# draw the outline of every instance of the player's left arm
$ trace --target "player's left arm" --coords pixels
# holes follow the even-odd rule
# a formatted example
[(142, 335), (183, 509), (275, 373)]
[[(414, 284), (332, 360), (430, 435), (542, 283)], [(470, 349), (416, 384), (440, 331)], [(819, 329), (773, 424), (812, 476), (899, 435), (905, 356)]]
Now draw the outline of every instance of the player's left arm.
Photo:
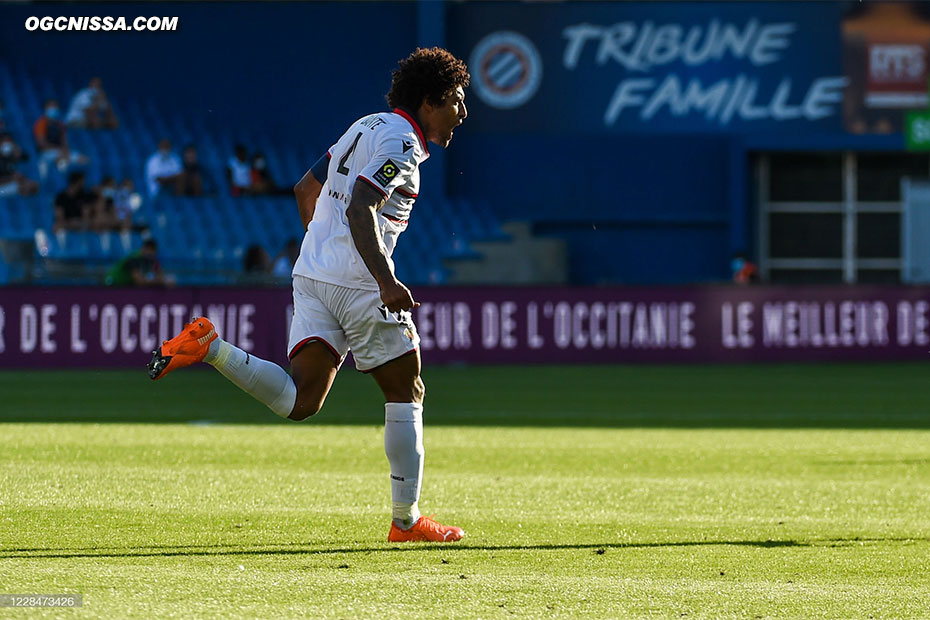
[(327, 177), (328, 161), (329, 157), (326, 153), (307, 171), (294, 187), (294, 191), (302, 223), (305, 231), (313, 218), (317, 201)]
[(418, 305), (414, 300), (410, 291), (395, 275), (386, 256), (377, 213), (397, 188), (404, 184), (417, 169), (416, 155), (408, 139), (409, 135), (385, 131), (380, 135), (374, 152), (357, 176), (346, 213), (353, 240), (366, 266), (378, 284), (382, 301), (391, 312), (410, 310)]
[(381, 191), (375, 188), (367, 181), (360, 179), (355, 183), (346, 213), (352, 238), (360, 256), (379, 286), (381, 299), (390, 312), (409, 310), (417, 306), (409, 289), (395, 277), (386, 257), (380, 228), (377, 219), (377, 211), (386, 203), (386, 198)]
[(393, 276), (385, 254), (382, 236), (377, 220), (377, 213), (386, 201), (384, 196), (362, 181), (356, 181), (349, 204), (346, 210), (346, 217), (354, 243), (367, 268), (379, 285), (392, 280)]

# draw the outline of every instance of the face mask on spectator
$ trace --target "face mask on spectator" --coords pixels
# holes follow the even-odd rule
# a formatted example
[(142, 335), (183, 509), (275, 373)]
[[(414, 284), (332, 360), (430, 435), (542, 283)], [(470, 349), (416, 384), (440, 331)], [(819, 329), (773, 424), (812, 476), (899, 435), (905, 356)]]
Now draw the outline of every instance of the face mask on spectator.
[(106, 198), (111, 198), (115, 196), (116, 190), (113, 188), (103, 188), (101, 194)]
[(57, 119), (59, 111), (57, 107), (49, 106), (46, 110), (46, 116), (52, 119)]
[(0, 154), (4, 155), (8, 155), (12, 154), (14, 146), (12, 142), (3, 142), (0, 146)]
[(256, 159), (254, 164), (255, 168), (261, 170), (265, 168), (265, 161), (262, 159)]

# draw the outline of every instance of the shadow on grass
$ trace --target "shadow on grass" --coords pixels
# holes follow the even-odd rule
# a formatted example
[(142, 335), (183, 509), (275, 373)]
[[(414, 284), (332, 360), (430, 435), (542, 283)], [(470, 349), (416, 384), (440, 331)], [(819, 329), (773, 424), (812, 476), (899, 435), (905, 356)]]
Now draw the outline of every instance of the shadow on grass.
[[(532, 427), (625, 428), (723, 428), (930, 429), (930, 390), (925, 389), (930, 362), (913, 363), (659, 366), (655, 365), (440, 367), (427, 366), (423, 371), (427, 390), (426, 414), (429, 425)], [(167, 381), (151, 382), (141, 368), (137, 370), (1, 371), (0, 376), (0, 423), (108, 423), (289, 425), (208, 367), (172, 374)], [(383, 425), (383, 396), (370, 378), (348, 369), (339, 373), (322, 412), (304, 424), (349, 425)]]
[(840, 547), (866, 544), (930, 542), (930, 539), (912, 538), (862, 538), (861, 537), (805, 540), (725, 540), (654, 542), (504, 545), (458, 544), (410, 544), (390, 546), (347, 548), (315, 548), (306, 544), (251, 545), (244, 546), (228, 545), (156, 546), (132, 547), (70, 548), (13, 548), (0, 550), (0, 559), (120, 558), (127, 557), (183, 557), (206, 556), (273, 555), (335, 555), (359, 553), (399, 552), (431, 550), (456, 551), (530, 551), (593, 550), (599, 554), (611, 549), (630, 549), (729, 546), (765, 548), (781, 548)]

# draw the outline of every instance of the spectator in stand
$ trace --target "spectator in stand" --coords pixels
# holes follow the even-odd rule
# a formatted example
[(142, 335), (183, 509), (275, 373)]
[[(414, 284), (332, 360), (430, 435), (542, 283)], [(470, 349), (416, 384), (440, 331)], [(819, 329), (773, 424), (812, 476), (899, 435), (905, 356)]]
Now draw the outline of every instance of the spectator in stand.
[(746, 285), (756, 283), (759, 281), (758, 269), (756, 265), (748, 259), (744, 253), (736, 253), (731, 262), (731, 269), (733, 273), (733, 282), (742, 285)]
[(9, 133), (3, 132), (0, 136), (0, 198), (17, 194), (26, 196), (38, 193), (39, 187), (37, 182), (28, 178), (15, 168), (19, 164), (29, 158), (15, 142)]
[(118, 228), (123, 231), (128, 231), (132, 229), (133, 223), (133, 214), (141, 205), (141, 196), (134, 191), (134, 182), (130, 179), (125, 177), (114, 195), (114, 212)]
[(153, 239), (147, 239), (143, 244), (140, 250), (132, 253), (120, 260), (108, 273), (105, 281), (108, 286), (169, 287), (174, 285), (174, 279), (163, 272), (157, 256), (157, 242)]
[(69, 174), (67, 187), (56, 196), (54, 204), (54, 222), (53, 227), (56, 232), (63, 230), (86, 230), (90, 227), (92, 214), (98, 197), (86, 191), (85, 186), (85, 176), (83, 172), (76, 171)]
[(0, 100), (0, 132), (6, 132), (6, 124), (4, 116), (4, 104), (2, 100)]
[(161, 188), (167, 186), (170, 190), (176, 184), (183, 169), (181, 159), (172, 151), (170, 139), (162, 139), (159, 143), (157, 152), (150, 156), (146, 163), (145, 172), (147, 187), (150, 198), (157, 196)]
[(229, 159), (227, 166), (227, 176), (230, 186), (230, 192), (232, 196), (241, 196), (251, 191), (251, 168), (249, 162), (246, 148), (240, 144), (235, 145), (235, 155)]
[(243, 268), (244, 272), (252, 274), (266, 274), (270, 272), (271, 268), (271, 260), (266, 250), (260, 244), (253, 244), (247, 248), (243, 258)]
[(112, 176), (104, 176), (100, 184), (95, 190), (97, 198), (94, 204), (94, 211), (91, 215), (91, 229), (99, 231), (106, 231), (118, 229), (115, 207), (116, 181)]
[(60, 109), (56, 100), (51, 99), (46, 101), (44, 112), (35, 123), (33, 127), (33, 132), (38, 152), (38, 167), (41, 180), (45, 180), (48, 174), (49, 165), (54, 163), (62, 173), (72, 164), (84, 164), (88, 159), (79, 153), (70, 150), (67, 139), (65, 123), (60, 120)]
[(267, 168), (267, 162), (262, 152), (254, 153), (251, 164), (250, 187), (250, 191), (255, 194), (266, 194), (291, 193), (290, 189), (277, 187)]
[(290, 238), (286, 243), (285, 247), (281, 253), (275, 259), (272, 271), (274, 276), (284, 278), (290, 278), (295, 264), (299, 255), (300, 247), (296, 238)]
[(88, 86), (78, 91), (72, 99), (65, 121), (71, 127), (90, 129), (117, 129), (119, 122), (102, 87), (102, 80), (98, 77), (94, 77), (90, 81)]
[(193, 145), (187, 145), (183, 152), (182, 170), (178, 177), (175, 187), (175, 193), (180, 196), (201, 196), (203, 192), (203, 181), (196, 147)]

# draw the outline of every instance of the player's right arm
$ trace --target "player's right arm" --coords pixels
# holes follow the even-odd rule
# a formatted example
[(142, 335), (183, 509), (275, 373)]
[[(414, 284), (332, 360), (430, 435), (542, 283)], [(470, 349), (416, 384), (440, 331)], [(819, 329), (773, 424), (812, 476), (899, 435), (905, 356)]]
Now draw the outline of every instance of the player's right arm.
[(364, 180), (356, 180), (346, 213), (349, 226), (355, 245), (366, 266), (378, 284), (382, 301), (391, 313), (416, 307), (410, 290), (394, 276), (384, 252), (381, 234), (377, 219), (377, 212), (386, 201), (385, 196)]
[(312, 170), (308, 170), (300, 180), (294, 187), (294, 191), (300, 216), (305, 231), (313, 217), (315, 210), (316, 202), (322, 190), (322, 185), (316, 178)]
[(327, 179), (329, 154), (328, 152), (315, 162), (311, 167), (294, 187), (294, 191), (304, 230), (306, 230), (313, 217), (317, 201), (321, 193), (323, 185)]

